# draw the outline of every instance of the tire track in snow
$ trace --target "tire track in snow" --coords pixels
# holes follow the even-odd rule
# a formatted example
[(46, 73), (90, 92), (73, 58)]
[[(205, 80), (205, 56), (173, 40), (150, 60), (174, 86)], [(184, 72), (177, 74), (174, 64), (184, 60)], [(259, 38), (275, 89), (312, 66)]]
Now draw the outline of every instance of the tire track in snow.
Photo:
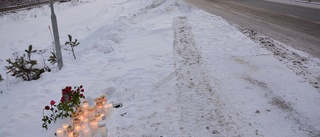
[(240, 128), (233, 122), (231, 117), (229, 117), (221, 111), (224, 103), (219, 99), (219, 95), (214, 91), (210, 81), (210, 77), (206, 65), (201, 56), (199, 49), (194, 40), (191, 26), (188, 24), (187, 17), (176, 17), (173, 21), (173, 27), (174, 37), (173, 44), (174, 50), (176, 83), (177, 101), (178, 108), (180, 112), (179, 126), (179, 131), (181, 135), (194, 136), (244, 136), (237, 132)]

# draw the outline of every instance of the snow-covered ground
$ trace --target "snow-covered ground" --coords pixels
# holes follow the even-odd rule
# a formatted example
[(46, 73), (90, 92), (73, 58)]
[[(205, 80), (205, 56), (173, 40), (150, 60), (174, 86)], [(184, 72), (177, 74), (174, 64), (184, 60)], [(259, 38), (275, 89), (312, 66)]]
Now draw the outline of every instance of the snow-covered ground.
[(281, 3), (293, 5), (307, 7), (311, 8), (315, 8), (320, 9), (320, 1), (318, 0), (311, 0), (311, 2), (308, 2), (308, 0), (268, 0), (266, 1), (271, 1)]
[[(320, 98), (319, 83), (310, 83), (308, 75), (304, 77), (275, 57), (276, 52), (254, 42), (236, 28), (220, 17), (209, 14), (194, 8), (180, 0), (89, 0), (78, 5), (62, 4), (55, 4), (56, 13), (58, 20), (61, 44), (65, 42), (69, 33), (80, 41), (80, 45), (75, 48), (77, 59), (73, 59), (72, 54), (68, 51), (63, 50), (64, 67), (59, 71), (55, 70), (50, 73), (44, 73), (39, 80), (26, 82), (7, 75), (5, 68), (6, 64), (5, 59), (10, 58), (13, 52), (22, 52), (31, 44), (37, 49), (44, 49), (48, 50), (42, 57), (47, 57), (52, 48), (52, 41), (48, 25), (50, 25), (50, 13), (49, 6), (1, 16), (0, 21), (1, 50), (0, 61), (1, 69), (0, 74), (6, 79), (0, 83), (0, 118), (0, 137), (18, 137), (23, 136), (42, 137), (46, 136), (53, 137), (55, 130), (70, 119), (62, 119), (53, 124), (49, 125), (49, 130), (41, 129), (42, 109), (52, 100), (58, 101), (61, 96), (61, 89), (67, 86), (73, 86), (84, 85), (86, 98), (92, 103), (94, 98), (106, 93), (109, 102), (118, 103), (123, 103), (123, 107), (113, 110), (106, 121), (110, 136), (128, 137), (155, 136), (171, 137), (182, 136), (197, 136), (201, 137), (218, 136), (241, 136), (290, 137), (295, 136), (304, 137), (320, 135)], [(287, 52), (303, 55), (306, 67), (312, 70), (312, 78), (319, 82), (320, 60), (293, 50), (278, 52), (282, 55)]]

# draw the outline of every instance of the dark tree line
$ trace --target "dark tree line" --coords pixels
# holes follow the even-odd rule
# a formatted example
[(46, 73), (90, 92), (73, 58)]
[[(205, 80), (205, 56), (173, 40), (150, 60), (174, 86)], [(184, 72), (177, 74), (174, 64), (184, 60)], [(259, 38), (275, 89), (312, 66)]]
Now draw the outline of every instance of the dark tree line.
[(47, 1), (49, 0), (0, 0), (0, 8), (5, 8), (13, 6), (22, 5), (31, 4), (39, 2)]

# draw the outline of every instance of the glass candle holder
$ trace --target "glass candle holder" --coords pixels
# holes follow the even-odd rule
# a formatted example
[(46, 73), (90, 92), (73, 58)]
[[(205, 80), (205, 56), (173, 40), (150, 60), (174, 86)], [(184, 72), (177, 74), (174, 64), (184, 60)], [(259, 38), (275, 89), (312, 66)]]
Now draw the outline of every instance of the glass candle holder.
[(83, 122), (84, 118), (85, 120), (84, 111), (82, 110), (78, 110), (77, 114), (79, 119), (80, 119), (80, 122)]
[(74, 131), (74, 127), (69, 125), (67, 129), (67, 133), (68, 137), (73, 137), (73, 133), (76, 131)]
[(95, 118), (97, 122), (99, 122), (103, 119), (101, 119), (101, 114), (99, 112), (95, 114)]
[(71, 118), (73, 119), (78, 117), (77, 113), (75, 112), (71, 114)]
[(94, 119), (96, 118), (91, 118), (90, 120), (89, 118), (91, 129), (92, 129), (92, 133), (95, 134), (97, 132), (98, 128), (98, 124), (96, 120)]
[(76, 107), (77, 112), (78, 111), (83, 109), (82, 106), (80, 106), (80, 105)]
[(67, 129), (69, 125), (68, 123), (63, 123), (62, 126), (64, 130), (64, 132), (67, 132)]
[(85, 113), (88, 109), (89, 105), (89, 104), (87, 100), (84, 100), (83, 103), (82, 107)]
[(107, 100), (106, 95), (102, 95), (101, 94), (100, 99), (103, 103), (103, 105), (107, 103)]
[(79, 132), (74, 132), (73, 135), (73, 137), (80, 137), (80, 136)]
[(80, 126), (80, 122), (81, 122), (79, 118), (76, 118), (72, 120), (73, 125), (76, 126)]
[(84, 137), (92, 137), (92, 134), (90, 128), (85, 128), (84, 130), (83, 128), (83, 133)]
[(94, 117), (95, 113), (95, 108), (92, 106), (91, 105), (88, 109), (89, 115), (88, 113), (88, 117), (89, 119)]
[(104, 109), (103, 102), (101, 101), (99, 101), (97, 102), (95, 108), (96, 106), (96, 111), (100, 113), (104, 113)]
[(99, 123), (98, 128), (99, 128), (99, 132), (102, 137), (107, 137), (108, 131), (108, 130), (105, 123)]
[(59, 137), (64, 137), (64, 129), (62, 128), (58, 128), (56, 131), (56, 136)]
[(80, 132), (82, 128), (81, 127), (80, 125), (76, 125), (75, 127), (75, 131), (78, 132)]

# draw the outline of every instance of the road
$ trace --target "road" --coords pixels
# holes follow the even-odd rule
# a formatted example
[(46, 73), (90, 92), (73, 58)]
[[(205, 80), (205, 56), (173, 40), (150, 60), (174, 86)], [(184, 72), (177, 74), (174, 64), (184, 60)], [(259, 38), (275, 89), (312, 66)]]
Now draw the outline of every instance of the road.
[(222, 17), (230, 22), (247, 28), (261, 33), (298, 50), (309, 53), (309, 54), (314, 56), (320, 58), (320, 22), (320, 15), (319, 17), (320, 10), (290, 5), (288, 5), (259, 0), (185, 0), (189, 3), (208, 12)]

